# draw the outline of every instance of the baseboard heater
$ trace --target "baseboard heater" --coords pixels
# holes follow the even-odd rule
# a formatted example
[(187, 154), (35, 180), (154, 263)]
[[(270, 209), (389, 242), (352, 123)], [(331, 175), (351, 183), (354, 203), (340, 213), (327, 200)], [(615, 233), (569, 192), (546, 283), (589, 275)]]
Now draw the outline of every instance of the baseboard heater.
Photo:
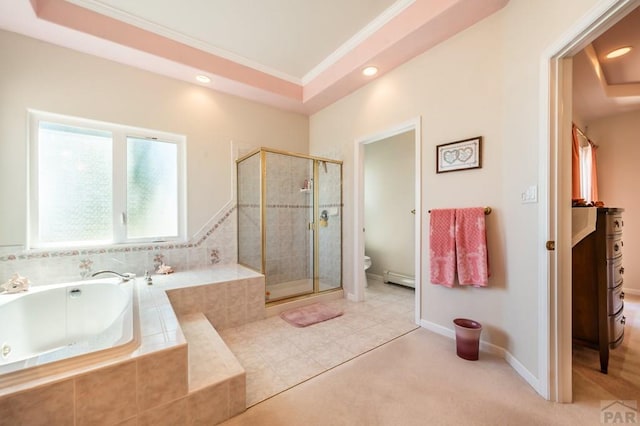
[(383, 283), (391, 283), (413, 288), (415, 288), (415, 280), (413, 276), (406, 275), (386, 270), (383, 270)]

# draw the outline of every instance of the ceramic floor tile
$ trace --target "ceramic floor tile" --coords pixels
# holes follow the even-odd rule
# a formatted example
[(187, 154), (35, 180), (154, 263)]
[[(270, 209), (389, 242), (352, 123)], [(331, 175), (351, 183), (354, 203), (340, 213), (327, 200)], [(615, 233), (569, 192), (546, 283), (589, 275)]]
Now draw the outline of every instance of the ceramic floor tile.
[(327, 345), (321, 346), (310, 352), (309, 356), (319, 364), (327, 369), (332, 368), (349, 360), (355, 357), (357, 354), (352, 353), (335, 342), (332, 342)]
[(414, 323), (414, 292), (410, 289), (379, 283), (370, 285), (366, 292), (366, 302), (356, 303), (342, 298), (325, 303), (344, 311), (342, 316), (304, 328), (294, 327), (276, 316), (220, 331), (220, 335), (246, 370), (246, 405), (250, 406), (257, 403), (391, 340), (417, 327)]

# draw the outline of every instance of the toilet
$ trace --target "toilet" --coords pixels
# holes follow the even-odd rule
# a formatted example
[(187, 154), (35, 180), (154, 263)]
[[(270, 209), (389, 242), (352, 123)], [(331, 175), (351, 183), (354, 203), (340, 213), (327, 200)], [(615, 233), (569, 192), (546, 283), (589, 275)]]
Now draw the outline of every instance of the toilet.
[[(370, 257), (365, 255), (364, 258), (364, 269), (365, 271), (369, 268), (371, 267), (371, 259)], [(365, 287), (368, 287), (368, 281), (365, 273)]]
[(369, 267), (370, 269), (372, 262), (371, 264), (371, 259), (370, 257), (365, 255), (364, 258), (364, 268), (365, 272)]

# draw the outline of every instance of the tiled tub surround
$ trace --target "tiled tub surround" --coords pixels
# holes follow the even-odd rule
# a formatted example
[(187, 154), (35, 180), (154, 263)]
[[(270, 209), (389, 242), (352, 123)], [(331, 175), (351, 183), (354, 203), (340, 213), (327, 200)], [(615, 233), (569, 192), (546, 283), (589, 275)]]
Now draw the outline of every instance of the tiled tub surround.
[[(240, 412), (245, 409), (245, 375), (224, 344), (218, 357), (224, 365), (188, 365), (202, 357), (203, 347), (187, 347), (192, 345), (185, 337), (205, 335), (207, 348), (216, 348), (216, 331), (204, 321), (193, 321), (194, 314), (185, 314), (198, 307), (215, 313), (232, 325), (241, 319), (217, 311), (214, 297), (239, 298), (247, 294), (247, 288), (260, 286), (256, 283), (262, 280), (261, 297), (264, 293), (263, 276), (238, 265), (219, 265), (210, 268), (162, 276), (154, 275), (151, 287), (141, 278), (136, 279), (138, 294), (137, 314), (140, 344), (134, 351), (90, 364), (75, 364), (64, 371), (54, 369), (51, 373), (25, 382), (0, 378), (0, 419), (3, 424), (54, 425), (135, 424), (139, 425), (178, 424), (215, 424)], [(178, 312), (184, 313), (189, 331), (184, 333), (167, 294), (181, 295), (175, 298)], [(183, 297), (191, 287), (203, 298), (196, 302), (191, 297)], [(250, 303), (235, 299), (235, 306), (245, 312)], [(189, 376), (189, 369), (198, 371), (197, 381)], [(220, 375), (220, 368), (228, 370), (226, 378)], [(235, 285), (244, 290), (236, 291)]]
[(186, 243), (161, 243), (128, 245), (66, 250), (27, 250), (19, 246), (0, 247), (0, 283), (5, 282), (12, 274), (16, 273), (29, 278), (32, 286), (76, 281), (90, 277), (92, 273), (102, 270), (113, 270), (121, 272), (131, 272), (141, 276), (147, 271), (152, 272), (162, 263), (172, 266), (177, 271), (196, 269), (218, 264), (235, 264), (237, 260), (237, 218), (235, 204), (230, 203), (219, 212), (198, 232)]

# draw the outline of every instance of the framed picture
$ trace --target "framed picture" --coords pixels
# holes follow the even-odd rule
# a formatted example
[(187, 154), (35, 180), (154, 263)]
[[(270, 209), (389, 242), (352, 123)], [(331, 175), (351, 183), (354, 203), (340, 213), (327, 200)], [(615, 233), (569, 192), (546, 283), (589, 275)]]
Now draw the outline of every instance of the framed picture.
[(481, 152), (482, 136), (463, 140), (440, 145), (437, 146), (437, 157), (436, 172), (441, 173), (462, 170), (481, 168)]

